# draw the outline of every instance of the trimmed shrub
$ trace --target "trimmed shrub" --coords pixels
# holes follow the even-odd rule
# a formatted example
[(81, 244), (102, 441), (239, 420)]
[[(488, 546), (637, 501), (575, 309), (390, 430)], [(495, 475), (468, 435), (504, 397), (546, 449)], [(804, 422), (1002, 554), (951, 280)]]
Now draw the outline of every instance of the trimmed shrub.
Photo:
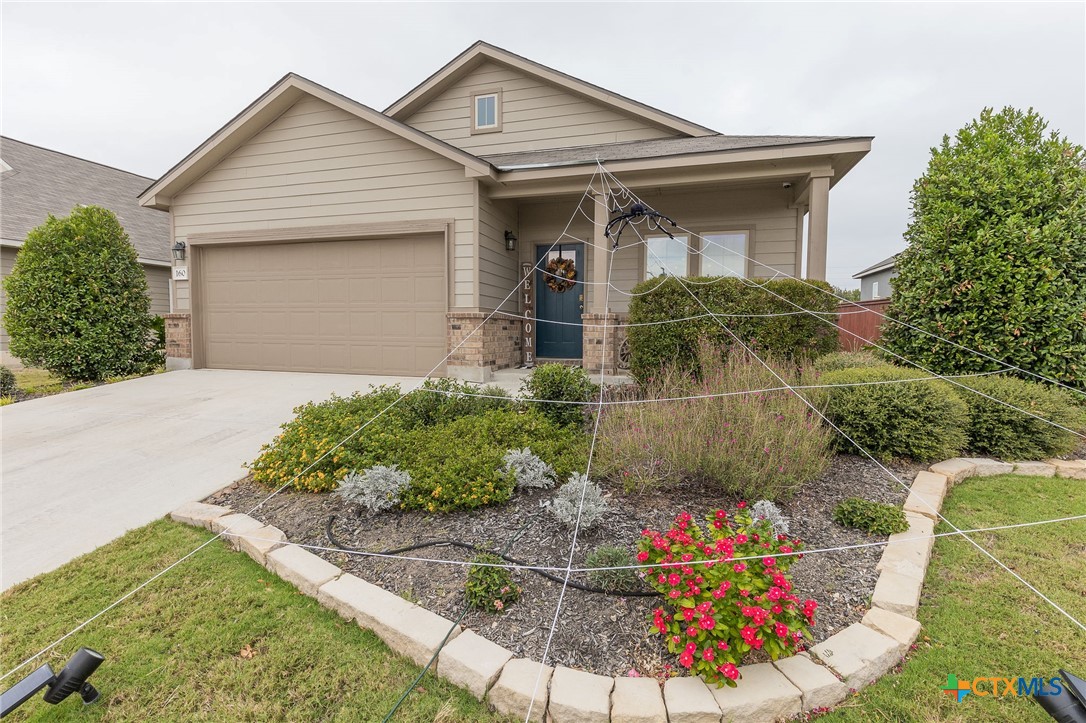
[(585, 474), (574, 472), (563, 486), (559, 488), (550, 505), (550, 510), (557, 520), (571, 529), (579, 525), (580, 529), (587, 530), (597, 525), (608, 508), (601, 489), (596, 483), (588, 479)]
[(469, 605), (477, 609), (492, 612), (502, 612), (506, 606), (515, 602), (523, 590), (514, 583), (509, 568), (494, 566), (508, 564), (501, 558), (492, 554), (483, 553), (474, 557), (468, 571), (465, 589), (466, 598)]
[[(937, 380), (893, 382), (926, 376), (923, 372), (886, 365), (881, 367), (848, 369), (823, 374), (819, 382), (827, 385), (859, 384), (821, 390), (818, 395), (828, 418), (867, 452), (880, 459), (909, 458), (920, 461), (941, 460), (954, 456), (966, 446), (969, 417), (968, 407), (950, 384)], [(836, 444), (840, 451), (852, 454), (860, 453), (854, 444), (840, 435), (836, 435)]]
[[(585, 559), (585, 568), (593, 568), (587, 574), (589, 581), (598, 588), (613, 592), (630, 592), (642, 589), (642, 585), (633, 566), (637, 564), (630, 553), (625, 549), (613, 546), (601, 546), (593, 550)], [(606, 569), (618, 567), (627, 569)]]
[(753, 281), (727, 277), (686, 279), (686, 289), (676, 278), (652, 279), (638, 284), (632, 291), (637, 294), (630, 302), (630, 323), (641, 323), (693, 317), (705, 317), (680, 323), (630, 327), (631, 373), (641, 382), (649, 381), (665, 366), (697, 371), (699, 339), (708, 339), (714, 347), (726, 350), (733, 341), (717, 320), (706, 316), (707, 310), (691, 296), (691, 292), (714, 314), (753, 314), (797, 312), (796, 308), (772, 295), (776, 294), (805, 309), (820, 313), (821, 318), (803, 313), (764, 318), (723, 317), (719, 319), (739, 337), (762, 353), (779, 358), (800, 359), (827, 353), (838, 349), (838, 332), (830, 322), (835, 322), (836, 299), (820, 290), (830, 291), (831, 285), (821, 281), (775, 280)]
[(14, 373), (7, 366), (0, 366), (0, 397), (14, 396), (17, 386)]
[[(753, 390), (779, 388), (782, 384), (769, 370), (742, 350), (733, 350), (721, 361), (720, 352), (704, 341), (696, 348), (702, 373), (697, 379), (681, 366), (666, 367), (641, 388), (646, 399), (672, 399), (606, 407), (600, 422), (595, 464), (602, 473), (621, 481), (628, 491), (643, 491), (684, 482), (711, 482), (727, 493), (756, 498), (776, 499), (789, 496), (800, 485), (820, 475), (829, 463), (832, 434), (800, 398), (786, 391), (747, 393)], [(777, 373), (794, 385), (798, 382), (798, 372), (793, 364), (770, 361)], [(712, 398), (681, 399), (706, 395), (731, 395)]]
[[(1075, 435), (981, 395), (962, 390), (958, 393), (970, 408), (970, 424), (968, 432), (968, 448), (974, 452), (1012, 460), (1034, 460), (1063, 455), (1074, 451), (1081, 439)], [(1079, 405), (1072, 395), (1057, 388), (1008, 376), (992, 376), (959, 380), (963, 385), (994, 398), (1076, 431), (1086, 429), (1086, 408)]]
[(421, 427), (401, 436), (390, 455), (412, 474), (412, 484), (403, 497), (403, 508), (440, 512), (473, 508), (506, 501), (511, 497), (515, 484), (515, 474), (505, 470), (503, 460), (508, 449), (530, 446), (536, 454), (559, 474), (568, 474), (574, 469), (583, 468), (587, 461), (588, 438), (580, 430), (558, 425), (534, 411), (492, 410), (483, 414), (463, 417), (435, 427)]
[(882, 367), (888, 363), (868, 349), (848, 352), (835, 352), (821, 356), (815, 359), (812, 366), (816, 372), (823, 373), (845, 369)]
[(403, 491), (409, 487), (411, 479), (407, 472), (399, 470), (396, 465), (388, 466), (379, 465), (366, 470), (360, 474), (355, 472), (349, 473), (342, 479), (335, 494), (349, 502), (360, 505), (373, 512), (379, 512), (391, 509), (399, 505)]
[(11, 274), (3, 281), (8, 300), (3, 322), (10, 338), (10, 353), (28, 366), (43, 368), (67, 380), (92, 381), (148, 372), (163, 361), (156, 344), (146, 278), (130, 239), (112, 211), (96, 206), (75, 207), (70, 216), (59, 218), (50, 215), (42, 225), (30, 231), (17, 255)]
[(838, 504), (832, 512), (833, 521), (842, 526), (861, 530), (878, 535), (889, 535), (904, 532), (908, 529), (908, 521), (902, 509), (894, 505), (876, 502), (852, 496)]
[(904, 235), (908, 246), (898, 257), (889, 316), (966, 347), (962, 350), (892, 321), (884, 326), (884, 346), (943, 375), (1001, 370), (999, 363), (972, 353), (971, 349), (1086, 391), (1086, 232), (1086, 150), (1048, 129), (1045, 120), (1032, 110), (1024, 112), (1008, 107), (998, 112), (986, 107), (978, 117), (932, 150), (927, 170), (914, 184), (911, 197), (911, 222)]
[[(522, 383), (520, 392), (522, 396), (542, 400), (586, 403), (595, 401), (599, 393), (599, 386), (591, 381), (586, 372), (581, 368), (552, 363), (539, 366)], [(540, 401), (526, 403), (558, 424), (583, 424), (585, 417), (585, 404), (552, 404)]]
[[(508, 394), (501, 387), (491, 386), (479, 388), (467, 383), (445, 378), (426, 380), (420, 388), (408, 394), (400, 404), (397, 413), (408, 427), (425, 426), (432, 426), (470, 415), (483, 413), (490, 410), (510, 407), (513, 403)], [(502, 397), (502, 399), (494, 399), (490, 397)]]

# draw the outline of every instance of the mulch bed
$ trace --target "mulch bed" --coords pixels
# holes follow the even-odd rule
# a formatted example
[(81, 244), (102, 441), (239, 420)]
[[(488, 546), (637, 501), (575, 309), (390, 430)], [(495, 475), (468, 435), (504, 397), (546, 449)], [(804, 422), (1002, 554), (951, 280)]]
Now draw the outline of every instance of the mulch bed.
[[(536, 515), (554, 491), (518, 492), (508, 504), (471, 511), (439, 515), (410, 512), (359, 515), (353, 507), (328, 494), (280, 493), (250, 515), (282, 530), (292, 542), (331, 547), (324, 530), (330, 515), (337, 516), (333, 534), (344, 546), (369, 551), (392, 549), (432, 539), (450, 538), (498, 550), (520, 532), (508, 554), (529, 564), (565, 568), (573, 535), (546, 511)], [(567, 587), (546, 661), (606, 675), (624, 675), (632, 669), (647, 675), (659, 674), (665, 663), (675, 663), (657, 635), (647, 634), (650, 612), (660, 598), (608, 596)], [(835, 504), (854, 495), (900, 505), (908, 492), (865, 458), (841, 455), (821, 478), (808, 484), (791, 501), (779, 505), (791, 522), (791, 535), (801, 537), (810, 549), (879, 541), (884, 538), (840, 527), (830, 520)], [(813, 633), (816, 643), (862, 619), (878, 576), (875, 568), (883, 548), (872, 548), (808, 555), (791, 567), (796, 594), (820, 602)], [(699, 501), (685, 507), (698, 520), (719, 506), (732, 507), (736, 501), (710, 488), (684, 488), (682, 493), (628, 495), (611, 488), (608, 511), (598, 528), (580, 533), (572, 567), (583, 567), (586, 555), (600, 545), (620, 546), (632, 551), (643, 528), (666, 529), (685, 501)], [(466, 567), (425, 561), (364, 557), (330, 549), (315, 552), (345, 570), (454, 620), (464, 610)], [(470, 610), (463, 623), (519, 656), (542, 660), (562, 586), (528, 571), (515, 571), (514, 578), (524, 589), (520, 600), (499, 614)], [(269, 495), (269, 490), (246, 479), (204, 500), (245, 512)], [(435, 560), (468, 560), (473, 553), (456, 547), (428, 547), (407, 555)], [(890, 468), (908, 484), (921, 466)], [(583, 575), (573, 578), (588, 583)]]

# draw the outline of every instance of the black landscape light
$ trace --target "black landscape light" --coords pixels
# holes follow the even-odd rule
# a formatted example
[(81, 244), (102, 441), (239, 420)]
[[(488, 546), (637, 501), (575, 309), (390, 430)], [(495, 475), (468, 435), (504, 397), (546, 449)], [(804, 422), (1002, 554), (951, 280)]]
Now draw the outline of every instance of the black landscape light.
[(1041, 707), (1047, 713), (1058, 723), (1086, 723), (1086, 681), (1060, 668), (1060, 680), (1062, 684), (1060, 692), (1056, 693), (1056, 688), (1047, 684), (1042, 685), (1040, 691), (1033, 695), (1034, 699)]
[(59, 674), (54, 674), (49, 664), (42, 665), (14, 686), (0, 694), (0, 719), (9, 714), (44, 688), (48, 688), (43, 699), (49, 704), (58, 704), (75, 692), (79, 693), (85, 705), (98, 701), (99, 693), (87, 680), (104, 660), (104, 655), (83, 646), (72, 657)]

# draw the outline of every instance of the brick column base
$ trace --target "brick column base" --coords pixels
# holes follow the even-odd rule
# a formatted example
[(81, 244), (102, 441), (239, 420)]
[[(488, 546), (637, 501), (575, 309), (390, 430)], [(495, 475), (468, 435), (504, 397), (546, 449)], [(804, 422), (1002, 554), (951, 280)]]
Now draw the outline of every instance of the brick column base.
[[(618, 367), (618, 315), (614, 313), (606, 314), (582, 314), (583, 332), (583, 368), (588, 372), (601, 372), (608, 375), (616, 374)], [(602, 328), (605, 323), (607, 328)]]
[(485, 382), (491, 380), (493, 371), (516, 367), (522, 363), (520, 328), (519, 320), (506, 318), (499, 314), (490, 316), (489, 312), (449, 312), (447, 331), (448, 349), (452, 352), (447, 363), (447, 373), (453, 377), (475, 381)]
[(187, 313), (170, 313), (164, 315), (165, 325), (165, 333), (166, 367), (167, 371), (192, 368), (192, 348), (191, 315)]

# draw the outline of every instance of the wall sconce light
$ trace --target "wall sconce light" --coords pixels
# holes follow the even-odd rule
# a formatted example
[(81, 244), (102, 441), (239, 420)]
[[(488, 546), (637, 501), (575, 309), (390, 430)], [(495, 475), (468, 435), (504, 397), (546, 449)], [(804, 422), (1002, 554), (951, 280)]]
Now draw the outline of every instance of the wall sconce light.
[(504, 233), (505, 247), (507, 251), (511, 251), (515, 250), (516, 246), (517, 236), (513, 232), (506, 230)]
[(186, 257), (186, 244), (182, 241), (177, 241), (172, 247), (172, 254), (174, 259), (180, 261), (184, 261)]

